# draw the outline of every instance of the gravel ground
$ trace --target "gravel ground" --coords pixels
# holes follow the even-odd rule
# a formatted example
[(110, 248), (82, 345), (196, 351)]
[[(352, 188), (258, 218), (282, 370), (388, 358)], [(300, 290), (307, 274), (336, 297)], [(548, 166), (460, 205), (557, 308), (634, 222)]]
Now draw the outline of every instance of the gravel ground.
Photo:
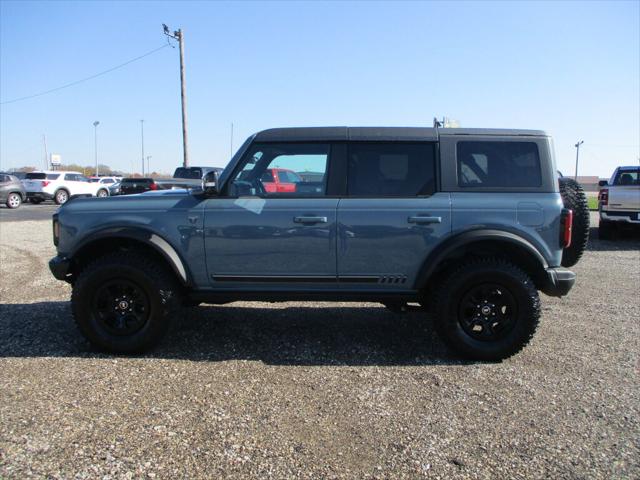
[(447, 352), (421, 314), (394, 315), (376, 304), (306, 303), (271, 304), (254, 302), (191, 309), (159, 349), (145, 357), (117, 358), (95, 353), (76, 331), (69, 312), (69, 287), (51, 278), (45, 263), (54, 253), (49, 221), (0, 222), (0, 478), (293, 478), (640, 478), (640, 293), (640, 240), (631, 237), (614, 243), (593, 241), (582, 262), (575, 267), (579, 283), (566, 299), (543, 298), (543, 319), (533, 343), (518, 355), (500, 364), (463, 363)]

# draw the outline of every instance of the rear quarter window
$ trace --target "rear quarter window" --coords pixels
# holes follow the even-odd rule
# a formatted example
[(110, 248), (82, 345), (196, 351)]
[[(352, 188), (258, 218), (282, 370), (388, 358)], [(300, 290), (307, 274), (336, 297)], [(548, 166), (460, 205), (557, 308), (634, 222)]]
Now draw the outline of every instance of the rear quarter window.
[(457, 143), (456, 151), (457, 167), (457, 181), (459, 186), (465, 188), (481, 187), (486, 188), (538, 187), (542, 186), (542, 174), (539, 154), (537, 145), (533, 142), (474, 141), (462, 141)]

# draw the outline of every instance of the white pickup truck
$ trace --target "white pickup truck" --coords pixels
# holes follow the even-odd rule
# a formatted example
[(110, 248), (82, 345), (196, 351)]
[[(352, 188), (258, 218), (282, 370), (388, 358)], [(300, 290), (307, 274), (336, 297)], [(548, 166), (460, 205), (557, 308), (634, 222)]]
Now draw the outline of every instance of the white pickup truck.
[(604, 239), (612, 238), (615, 233), (616, 228), (625, 225), (633, 225), (640, 226), (640, 166), (622, 166), (615, 169), (610, 181), (601, 181), (598, 198), (600, 219), (599, 228), (599, 238)]

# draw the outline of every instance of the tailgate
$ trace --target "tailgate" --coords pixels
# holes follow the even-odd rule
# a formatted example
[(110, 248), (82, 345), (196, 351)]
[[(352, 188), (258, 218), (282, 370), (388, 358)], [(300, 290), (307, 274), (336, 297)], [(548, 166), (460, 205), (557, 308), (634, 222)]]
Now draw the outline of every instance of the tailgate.
[(27, 193), (34, 192), (41, 192), (42, 190), (42, 180), (23, 180), (22, 183)]
[(626, 186), (617, 186), (609, 187), (609, 197), (608, 206), (610, 210), (640, 211), (640, 186), (632, 185)]

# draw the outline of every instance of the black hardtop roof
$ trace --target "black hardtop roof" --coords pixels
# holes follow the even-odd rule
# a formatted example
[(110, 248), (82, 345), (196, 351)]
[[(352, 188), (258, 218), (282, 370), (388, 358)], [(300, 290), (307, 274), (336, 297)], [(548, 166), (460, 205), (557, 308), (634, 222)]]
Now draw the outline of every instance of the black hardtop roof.
[(453, 135), (519, 136), (547, 136), (546, 132), (539, 130), (501, 129), (479, 129), (445, 128), (440, 129), (421, 127), (294, 127), (292, 128), (276, 128), (264, 130), (256, 133), (254, 140), (259, 142), (322, 141), (436, 141), (438, 136)]

